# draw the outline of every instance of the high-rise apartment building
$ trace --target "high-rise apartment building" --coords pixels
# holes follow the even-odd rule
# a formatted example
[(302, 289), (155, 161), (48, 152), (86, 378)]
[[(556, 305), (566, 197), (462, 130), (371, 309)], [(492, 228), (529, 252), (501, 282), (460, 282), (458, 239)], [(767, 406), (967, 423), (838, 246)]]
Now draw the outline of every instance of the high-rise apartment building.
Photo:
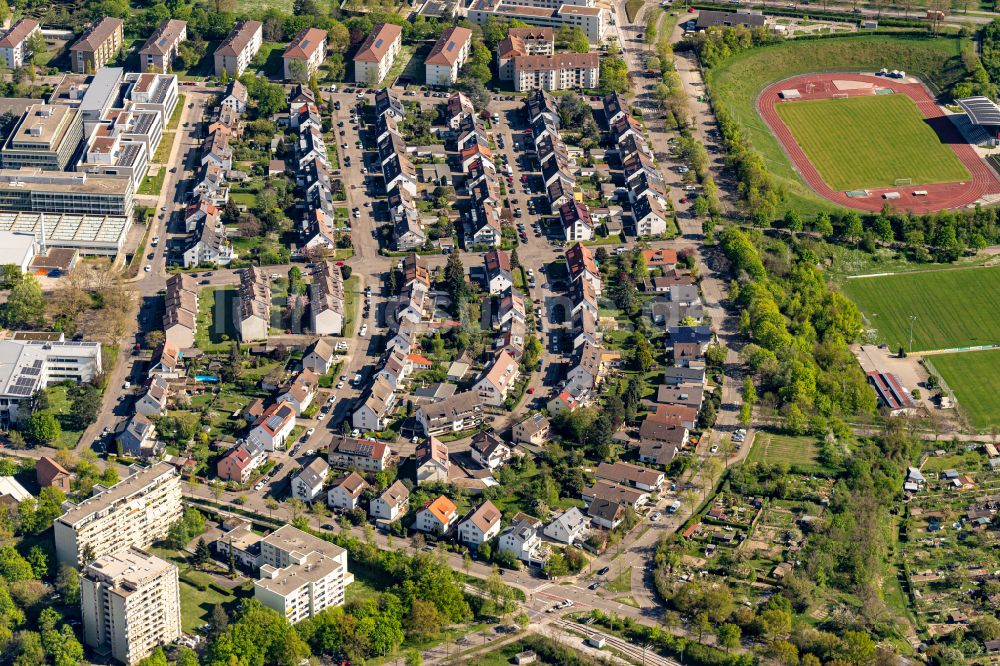
[(134, 547), (116, 554), (102, 557), (85, 567), (81, 575), (81, 601), (85, 643), (100, 654), (109, 656), (128, 666), (148, 656), (157, 646), (170, 644), (181, 636), (181, 623), (178, 571), (175, 565)]
[(102, 489), (92, 497), (69, 509), (53, 523), (58, 561), (75, 567), (84, 564), (84, 555), (97, 559), (127, 551), (130, 547), (147, 548), (153, 543), (166, 537), (170, 526), (182, 517), (180, 478), (175, 468), (166, 462), (160, 462), (147, 468), (135, 470), (133, 474), (110, 488)]

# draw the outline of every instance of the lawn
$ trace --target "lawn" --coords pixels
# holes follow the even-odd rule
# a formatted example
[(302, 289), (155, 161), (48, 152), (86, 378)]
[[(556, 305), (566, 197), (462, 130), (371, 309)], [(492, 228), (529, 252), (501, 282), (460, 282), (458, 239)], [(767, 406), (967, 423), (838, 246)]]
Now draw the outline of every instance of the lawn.
[(274, 8), (286, 14), (293, 14), (293, 4), (292, 0), (238, 0), (237, 5), (237, 9), (241, 12), (252, 13), (269, 9)]
[(745, 128), (748, 137), (769, 171), (786, 193), (786, 206), (804, 214), (834, 209), (833, 204), (813, 193), (800, 178), (789, 161), (786, 154), (757, 112), (755, 104), (759, 92), (767, 85), (799, 74), (821, 71), (874, 71), (890, 62), (896, 67), (921, 77), (935, 91), (946, 89), (965, 76), (961, 60), (959, 39), (951, 37), (926, 37), (910, 35), (865, 35), (846, 37), (842, 36), (810, 40), (789, 40), (773, 45), (744, 51), (710, 70), (706, 78), (715, 105), (728, 112), (733, 119)]
[(178, 101), (172, 113), (168, 123), (167, 130), (172, 131), (178, 128), (180, 120), (186, 101), (186, 95), (182, 94), (178, 94)]
[(344, 309), (345, 309), (344, 323), (341, 337), (350, 338), (354, 336), (356, 324), (358, 319), (359, 311), (358, 303), (359, 297), (359, 279), (357, 275), (353, 275), (346, 280), (344, 285), (345, 299)]
[(161, 190), (168, 170), (166, 166), (160, 166), (155, 176), (148, 175), (144, 177), (143, 181), (138, 190), (138, 194), (149, 195), (158, 195)]
[(827, 184), (838, 191), (893, 186), (898, 179), (910, 178), (914, 185), (969, 180), (968, 172), (951, 149), (942, 143), (911, 98), (902, 94), (779, 103), (776, 108), (778, 114)]
[(229, 341), (238, 338), (233, 319), (233, 308), (238, 291), (234, 288), (227, 288), (208, 287), (201, 290), (199, 297), (199, 308), (195, 341), (196, 346), (204, 352), (222, 351), (229, 348)]
[(175, 132), (164, 132), (155, 152), (152, 161), (159, 164), (165, 164), (169, 159), (175, 136)]
[(1000, 312), (996, 308), (996, 295), (1000, 286), (1000, 268), (969, 268), (954, 270), (930, 271), (875, 277), (858, 278), (845, 281), (843, 290), (858, 306), (867, 321), (865, 325), (878, 331), (878, 338), (894, 350), (901, 346), (909, 350), (910, 316), (917, 316), (913, 323), (913, 350), (932, 350), (1000, 343)]
[(46, 393), (49, 399), (50, 409), (59, 422), (62, 429), (60, 437), (55, 444), (56, 448), (73, 448), (79, 440), (82, 431), (71, 429), (69, 415), (73, 402), (68, 395), (68, 387), (61, 385), (53, 385), (48, 388)]
[(756, 433), (753, 446), (747, 458), (748, 463), (760, 462), (766, 464), (786, 464), (794, 467), (802, 471), (813, 471), (821, 468), (818, 458), (818, 444), (816, 439), (811, 437), (798, 437), (782, 435), (761, 431)]
[(631, 577), (632, 569), (630, 567), (625, 569), (613, 579), (609, 581), (604, 585), (604, 589), (610, 592), (617, 593), (625, 593), (631, 591)]
[(625, 8), (628, 20), (633, 21), (644, 3), (644, 0), (627, 0), (625, 4)]
[(982, 351), (930, 356), (933, 366), (954, 393), (960, 408), (974, 427), (980, 430), (985, 430), (1000, 424), (1000, 350)]

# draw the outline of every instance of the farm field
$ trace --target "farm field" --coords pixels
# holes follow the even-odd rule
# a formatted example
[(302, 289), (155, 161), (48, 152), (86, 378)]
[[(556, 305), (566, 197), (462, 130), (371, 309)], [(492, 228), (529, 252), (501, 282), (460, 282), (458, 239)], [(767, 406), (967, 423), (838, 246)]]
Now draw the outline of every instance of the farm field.
[(795, 467), (803, 471), (818, 469), (822, 467), (818, 460), (819, 447), (815, 437), (796, 437), (760, 431), (755, 436), (753, 446), (747, 458), (748, 463), (757, 462), (767, 464), (787, 464)]
[(804, 215), (837, 208), (833, 204), (815, 194), (800, 178), (779, 143), (758, 113), (755, 105), (758, 94), (767, 85), (801, 74), (826, 71), (876, 71), (887, 62), (918, 76), (934, 91), (947, 88), (964, 77), (959, 40), (955, 38), (888, 35), (845, 36), (803, 41), (791, 40), (742, 52), (707, 72), (706, 81), (716, 105), (744, 128), (768, 170), (786, 192), (786, 205)]
[(1000, 269), (986, 268), (970, 268), (953, 270), (930, 271), (846, 280), (842, 289), (858, 306), (865, 318), (867, 327), (877, 329), (878, 339), (894, 350), (901, 346), (909, 348), (909, 316), (916, 315), (913, 325), (913, 351), (944, 349), (989, 344), (1000, 342), (1000, 315), (995, 306), (995, 295), (1000, 287)]
[(940, 141), (911, 98), (900, 93), (843, 99), (813, 100), (778, 104), (776, 108), (780, 117), (828, 185), (837, 191), (893, 186), (898, 179), (909, 178), (915, 185), (969, 180), (970, 175), (955, 153)]
[(930, 357), (934, 367), (955, 394), (960, 408), (975, 428), (985, 430), (1000, 424), (1000, 350), (989, 350), (984, 351), (937, 355)]

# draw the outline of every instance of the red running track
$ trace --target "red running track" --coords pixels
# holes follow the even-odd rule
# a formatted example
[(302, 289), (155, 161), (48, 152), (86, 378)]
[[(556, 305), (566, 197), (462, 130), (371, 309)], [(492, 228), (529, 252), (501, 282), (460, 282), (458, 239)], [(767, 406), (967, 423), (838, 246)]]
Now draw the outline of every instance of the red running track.
[[(818, 194), (842, 206), (873, 212), (881, 211), (886, 203), (896, 210), (925, 213), (971, 205), (985, 195), (1000, 193), (1000, 181), (996, 174), (965, 140), (961, 133), (940, 109), (923, 85), (864, 74), (833, 73), (802, 75), (776, 83), (763, 90), (757, 100), (757, 109), (783, 147), (805, 182)], [(779, 116), (775, 107), (780, 103), (796, 103), (782, 100), (779, 95), (781, 90), (797, 88), (803, 100), (824, 99), (839, 95), (857, 96), (874, 94), (874, 89), (838, 90), (834, 84), (834, 80), (869, 83), (907, 95), (915, 102), (925, 118), (929, 119), (943, 142), (948, 144), (971, 174), (971, 181), (881, 188), (867, 188), (867, 197), (848, 197), (845, 192), (835, 191), (826, 184)], [(900, 199), (888, 200), (881, 198), (885, 192), (899, 192)], [(926, 197), (914, 195), (915, 191), (927, 191)]]

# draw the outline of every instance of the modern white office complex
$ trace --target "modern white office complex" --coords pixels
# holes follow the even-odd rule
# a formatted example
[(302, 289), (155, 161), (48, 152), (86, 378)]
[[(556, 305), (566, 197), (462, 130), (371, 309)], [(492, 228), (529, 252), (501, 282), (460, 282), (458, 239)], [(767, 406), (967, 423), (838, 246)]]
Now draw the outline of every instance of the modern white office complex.
[(20, 403), (30, 399), (35, 392), (49, 385), (67, 380), (78, 382), (89, 382), (102, 371), (101, 346), (99, 342), (64, 342), (61, 335), (55, 341), (45, 340), (16, 339), (0, 341), (0, 424), (5, 428), (16, 420)]
[(143, 469), (133, 468), (133, 474), (110, 488), (104, 489), (88, 499), (70, 508), (53, 523), (57, 556), (60, 563), (78, 567), (84, 564), (84, 555), (97, 559), (127, 551), (130, 547), (147, 548), (153, 543), (166, 537), (169, 529), (182, 515), (180, 478), (175, 467), (164, 461)]
[(181, 612), (177, 566), (135, 547), (116, 554), (102, 557), (85, 567), (81, 575), (81, 601), (85, 642), (99, 654), (129, 665), (146, 657), (158, 646), (171, 644), (181, 636)]
[(259, 580), (255, 581), (255, 597), (264, 605), (282, 614), (293, 624), (310, 617), (326, 608), (343, 604), (345, 587), (353, 581), (353, 575), (347, 571), (347, 552), (343, 548), (286, 524), (260, 541)]
[(498, 20), (517, 20), (531, 25), (550, 27), (557, 29), (562, 26), (580, 27), (593, 45), (601, 42), (609, 25), (606, 9), (595, 6), (594, 0), (570, 0), (566, 2), (551, 2), (547, 0), (475, 0), (468, 11), (469, 20), (478, 25), (483, 25), (491, 15)]

